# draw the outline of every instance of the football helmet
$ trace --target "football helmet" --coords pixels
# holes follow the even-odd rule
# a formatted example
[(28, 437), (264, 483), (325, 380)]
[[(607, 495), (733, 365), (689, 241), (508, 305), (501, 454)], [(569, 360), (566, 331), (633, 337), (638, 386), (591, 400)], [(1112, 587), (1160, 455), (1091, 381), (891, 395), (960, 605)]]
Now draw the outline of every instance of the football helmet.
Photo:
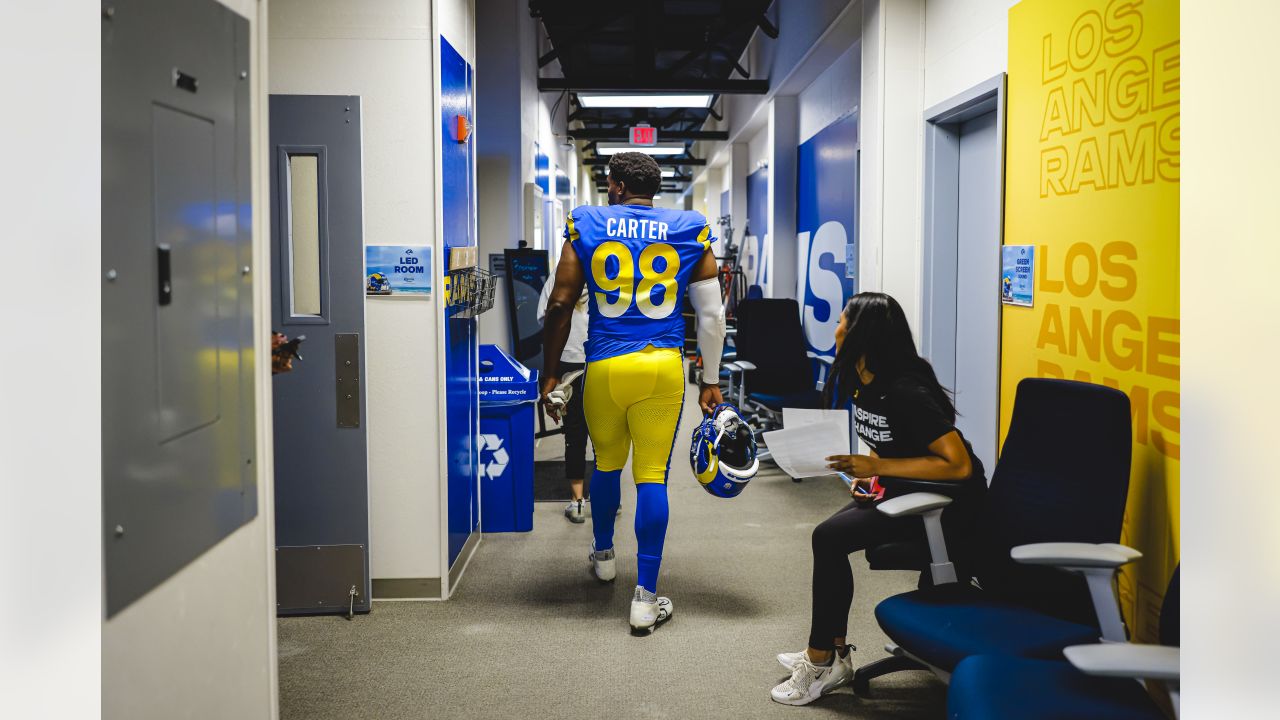
[(758, 470), (757, 445), (754, 433), (736, 407), (728, 403), (721, 403), (694, 429), (690, 454), (691, 466), (696, 479), (708, 493), (720, 498), (731, 498), (739, 495)]

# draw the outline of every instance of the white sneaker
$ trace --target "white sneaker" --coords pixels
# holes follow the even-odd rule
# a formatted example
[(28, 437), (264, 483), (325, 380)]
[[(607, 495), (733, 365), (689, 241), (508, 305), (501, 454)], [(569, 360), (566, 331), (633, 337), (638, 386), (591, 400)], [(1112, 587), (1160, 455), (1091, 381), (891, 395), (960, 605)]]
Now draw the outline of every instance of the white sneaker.
[(633, 633), (651, 632), (656, 626), (661, 624), (670, 618), (673, 612), (673, 604), (669, 598), (657, 596), (655, 601), (647, 602), (642, 599), (643, 590), (642, 586), (637, 586), (635, 597), (631, 603), (630, 610), (630, 623)]
[(772, 689), (771, 696), (774, 701), (783, 704), (798, 706), (808, 704), (846, 683), (851, 679), (853, 672), (848, 662), (837, 655), (829, 666), (819, 666), (812, 663), (806, 655), (797, 658), (790, 678)]
[[(807, 655), (803, 649), (802, 651), (787, 653), (779, 653), (776, 658), (781, 665), (788, 671), (793, 671), (797, 661)], [(837, 658), (845, 662), (852, 668), (852, 658), (851, 654), (847, 654), (841, 659), (837, 653)], [(856, 650), (856, 646), (848, 645), (850, 651)]]
[(796, 652), (782, 653), (777, 654), (776, 659), (788, 672), (793, 671), (798, 661), (806, 655), (805, 650)]
[(564, 515), (572, 522), (576, 524), (585, 523), (584, 500), (575, 500), (570, 502), (564, 511)]
[(593, 542), (592, 547), (592, 551), (589, 556), (595, 576), (602, 581), (611, 582), (616, 578), (616, 567), (615, 552), (613, 548), (601, 551), (595, 551)]

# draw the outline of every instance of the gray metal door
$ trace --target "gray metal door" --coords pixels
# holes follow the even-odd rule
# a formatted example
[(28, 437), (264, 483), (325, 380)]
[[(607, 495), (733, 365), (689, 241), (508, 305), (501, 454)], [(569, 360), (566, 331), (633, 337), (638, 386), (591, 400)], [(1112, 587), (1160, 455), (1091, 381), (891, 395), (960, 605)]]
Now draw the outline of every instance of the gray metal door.
[(999, 389), (998, 380), (999, 354), (999, 293), (1001, 226), (1001, 157), (997, 139), (997, 112), (991, 111), (960, 124), (958, 176), (955, 360), (954, 392), (959, 426), (990, 474), (994, 467), (997, 446)]
[(1004, 74), (1000, 74), (925, 111), (925, 142), (926, 171), (924, 205), (922, 350), (932, 363), (941, 382), (955, 391), (959, 426), (985, 466), (989, 477), (997, 456), (999, 397), (1000, 318), (999, 287), (1003, 205)]
[(213, 0), (121, 0), (102, 3), (102, 431), (105, 598), (108, 617), (115, 614), (256, 515), (252, 280), (248, 22)]
[(273, 378), (278, 611), (284, 614), (369, 610), (367, 441), (365, 428), (364, 307), (360, 104), (358, 97), (272, 95), (270, 101), (273, 290), (272, 327), (291, 336), (307, 336), (293, 370)]

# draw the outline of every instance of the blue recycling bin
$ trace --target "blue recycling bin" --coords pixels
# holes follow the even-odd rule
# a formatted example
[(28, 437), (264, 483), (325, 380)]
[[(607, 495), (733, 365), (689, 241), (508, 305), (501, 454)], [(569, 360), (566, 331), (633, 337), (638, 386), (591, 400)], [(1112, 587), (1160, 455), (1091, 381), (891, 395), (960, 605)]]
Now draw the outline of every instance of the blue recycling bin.
[(481, 530), (486, 533), (531, 531), (533, 524), (533, 492), (535, 413), (538, 391), (538, 373), (524, 366), (495, 345), (479, 345), (479, 403), (480, 407), (479, 466), (481, 501)]

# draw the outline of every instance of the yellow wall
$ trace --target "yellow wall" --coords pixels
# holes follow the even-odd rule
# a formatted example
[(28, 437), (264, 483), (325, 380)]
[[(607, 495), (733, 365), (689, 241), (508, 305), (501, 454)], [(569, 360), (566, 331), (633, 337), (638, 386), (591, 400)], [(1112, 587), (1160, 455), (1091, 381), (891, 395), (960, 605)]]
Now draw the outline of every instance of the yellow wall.
[(1122, 542), (1140, 549), (1146, 557), (1121, 575), (1120, 592), (1124, 615), (1140, 640), (1153, 640), (1164, 586), (1179, 558), (1180, 339), (1179, 318), (1179, 56), (1179, 9), (1176, 0), (1025, 0), (1009, 11), (1009, 42), (1005, 244), (1037, 246), (1035, 307), (1005, 307), (1002, 313), (1001, 436), (1007, 431), (1017, 384), (1024, 377), (1061, 377), (1108, 384), (1127, 392), (1133, 408), (1133, 465)]

